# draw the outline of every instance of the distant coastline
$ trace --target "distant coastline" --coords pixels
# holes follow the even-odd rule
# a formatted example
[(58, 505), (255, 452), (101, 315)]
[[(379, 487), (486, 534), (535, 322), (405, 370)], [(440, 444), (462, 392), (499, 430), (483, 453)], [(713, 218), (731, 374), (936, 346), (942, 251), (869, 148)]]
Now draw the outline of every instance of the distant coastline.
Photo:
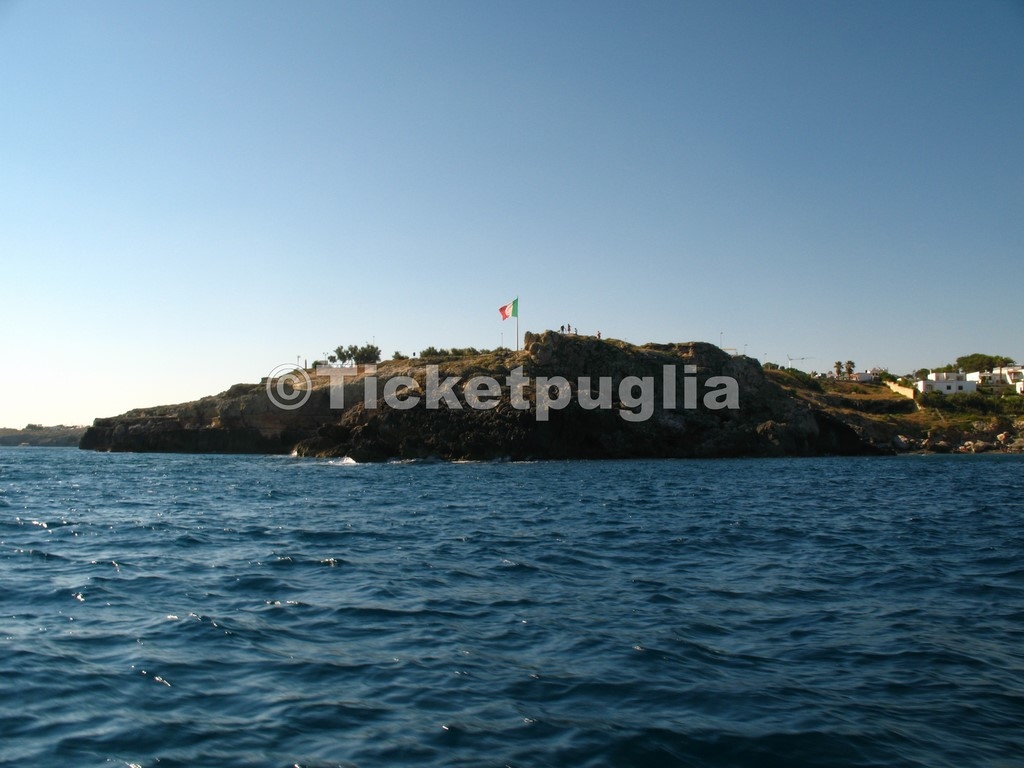
[(63, 425), (49, 426), (31, 424), (22, 429), (8, 428), (0, 428), (0, 446), (30, 446), (53, 447), (77, 447), (88, 427), (82, 426), (67, 426)]

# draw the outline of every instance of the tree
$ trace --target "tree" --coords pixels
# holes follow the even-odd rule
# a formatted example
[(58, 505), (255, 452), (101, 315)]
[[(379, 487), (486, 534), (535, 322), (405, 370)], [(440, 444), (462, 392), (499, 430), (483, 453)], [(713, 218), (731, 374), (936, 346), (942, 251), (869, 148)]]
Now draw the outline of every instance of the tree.
[(834, 368), (836, 377), (839, 378), (842, 376), (843, 367), (843, 363), (840, 361), (836, 361), (834, 364)]
[(855, 364), (852, 360), (848, 360), (845, 364), (845, 368), (846, 376), (849, 377), (853, 375), (855, 368)]
[(357, 365), (374, 364), (380, 361), (381, 357), (381, 351), (379, 347), (374, 344), (368, 343), (361, 346), (352, 344), (347, 346), (339, 345), (334, 351), (337, 362), (343, 364), (350, 360)]
[(368, 342), (359, 348), (352, 344), (348, 349), (349, 356), (357, 365), (374, 364), (380, 361), (381, 357), (381, 351), (379, 347)]
[(927, 368), (922, 368), (917, 370), (914, 374), (917, 380), (925, 380), (931, 372), (931, 370)]
[(956, 360), (956, 368), (965, 372), (988, 371), (1014, 364), (1014, 360), (1008, 357), (999, 355), (988, 355), (980, 353), (972, 353), (972, 354), (959, 357)]

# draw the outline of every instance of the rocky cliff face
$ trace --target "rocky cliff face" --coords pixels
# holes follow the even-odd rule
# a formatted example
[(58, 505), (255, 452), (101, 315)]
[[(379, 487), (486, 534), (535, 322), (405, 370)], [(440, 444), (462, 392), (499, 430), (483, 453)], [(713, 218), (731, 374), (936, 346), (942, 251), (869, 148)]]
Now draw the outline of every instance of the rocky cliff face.
[[(619, 342), (551, 333), (527, 334), (524, 352), (442, 361), (431, 374), (429, 360), (390, 361), (379, 366), (369, 389), (366, 372), (335, 383), (335, 395), (344, 392), (345, 409), (331, 408), (331, 381), (322, 375), (311, 379), (305, 404), (291, 411), (275, 406), (265, 385), (237, 385), (223, 393), (191, 403), (130, 411), (122, 416), (100, 419), (84, 434), (80, 447), (93, 450), (259, 453), (294, 453), (307, 456), (348, 456), (358, 461), (433, 457), (448, 460), (480, 459), (771, 456), (875, 453), (892, 449), (887, 437), (879, 443), (845, 419), (793, 396), (768, 378), (754, 359), (730, 356), (711, 344), (697, 343), (633, 346)], [(434, 392), (437, 407), (428, 407), (432, 378), (449, 386)], [(420, 400), (411, 407), (395, 407), (395, 402), (409, 395)], [(492, 405), (484, 411), (469, 406), (482, 401)]]
[(79, 448), (94, 450), (115, 451), (205, 453), (290, 453), (297, 442), (316, 433), (317, 428), (331, 418), (326, 390), (314, 390), (305, 407), (290, 412), (277, 408), (271, 401), (264, 386), (255, 384), (238, 384), (223, 393), (188, 403), (133, 410), (120, 416), (97, 419), (82, 437)]

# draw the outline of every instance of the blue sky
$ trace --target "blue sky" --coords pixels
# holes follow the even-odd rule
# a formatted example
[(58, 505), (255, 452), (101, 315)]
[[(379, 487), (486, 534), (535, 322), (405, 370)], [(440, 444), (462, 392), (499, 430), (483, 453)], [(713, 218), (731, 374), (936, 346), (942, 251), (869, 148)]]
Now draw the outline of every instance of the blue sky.
[(189, 400), (260, 378), (280, 363), (317, 357), (339, 344), (377, 342), (386, 356), (436, 346), (512, 346), (516, 325), (500, 319), (496, 308), (518, 295), (521, 331), (571, 325), (636, 343), (705, 340), (776, 362), (802, 357), (799, 368), (827, 370), (836, 359), (903, 372), (977, 351), (1023, 358), (1021, 305), (1024, 243), (1024, 4), (1018, 0), (738, 2), (108, 2), (0, 0), (0, 382), (0, 425), (82, 423), (137, 407)]

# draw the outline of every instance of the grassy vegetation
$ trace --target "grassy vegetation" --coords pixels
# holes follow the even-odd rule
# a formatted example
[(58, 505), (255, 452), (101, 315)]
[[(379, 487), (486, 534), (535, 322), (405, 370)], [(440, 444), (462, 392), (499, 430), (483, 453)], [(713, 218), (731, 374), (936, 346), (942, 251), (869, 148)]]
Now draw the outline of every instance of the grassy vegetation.
[(503, 347), (492, 350), (488, 349), (477, 349), (472, 347), (464, 348), (437, 348), (430, 346), (420, 352), (420, 359), (427, 358), (435, 360), (446, 360), (493, 355), (499, 353), (507, 353), (512, 350)]
[(944, 413), (983, 416), (1024, 416), (1024, 398), (1015, 394), (1002, 396), (979, 392), (969, 393), (959, 393), (947, 395), (937, 392), (920, 395), (919, 402), (922, 407), (931, 408)]
[(765, 368), (764, 371), (767, 378), (784, 387), (791, 389), (801, 389), (816, 392), (825, 392), (821, 381), (800, 370), (779, 368)]

